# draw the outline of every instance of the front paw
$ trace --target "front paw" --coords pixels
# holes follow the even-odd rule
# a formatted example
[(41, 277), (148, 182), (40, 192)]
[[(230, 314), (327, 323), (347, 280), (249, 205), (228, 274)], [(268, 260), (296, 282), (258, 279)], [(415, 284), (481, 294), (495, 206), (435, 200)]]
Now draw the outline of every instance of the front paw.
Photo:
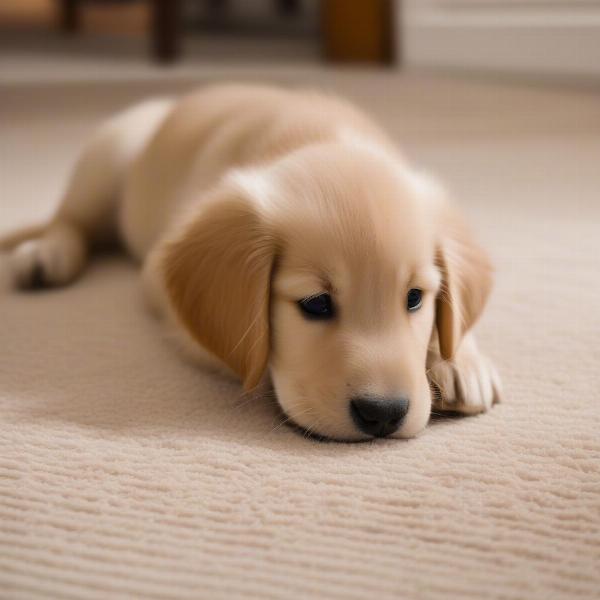
[(471, 415), (487, 411), (496, 403), (500, 401), (501, 393), (501, 383), (498, 373), (488, 358), (478, 353), (459, 353), (453, 361), (440, 360), (431, 367), (428, 372), (428, 378), (432, 388), (433, 408), (442, 411), (458, 412)]

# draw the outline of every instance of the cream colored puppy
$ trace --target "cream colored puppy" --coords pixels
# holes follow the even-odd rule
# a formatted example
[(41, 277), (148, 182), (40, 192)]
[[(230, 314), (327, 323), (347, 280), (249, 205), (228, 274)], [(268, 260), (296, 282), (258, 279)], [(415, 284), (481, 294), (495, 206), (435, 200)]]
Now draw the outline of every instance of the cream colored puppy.
[(357, 440), (380, 436), (410, 437), (420, 432), (428, 422), (432, 401), (442, 408), (469, 413), (485, 412), (497, 399), (500, 385), (492, 365), (478, 352), (470, 329), (483, 310), (491, 285), (490, 264), (438, 187), (411, 168), (383, 132), (355, 107), (338, 99), (314, 93), (244, 85), (212, 86), (178, 100), (155, 100), (133, 107), (102, 126), (90, 140), (75, 168), (62, 204), (49, 224), (18, 233), (2, 241), (18, 287), (67, 285), (81, 273), (92, 248), (119, 240), (143, 266), (144, 283), (153, 306), (168, 318), (205, 360), (219, 363), (237, 375), (248, 390), (269, 379), (284, 413), (303, 429), (334, 439)]

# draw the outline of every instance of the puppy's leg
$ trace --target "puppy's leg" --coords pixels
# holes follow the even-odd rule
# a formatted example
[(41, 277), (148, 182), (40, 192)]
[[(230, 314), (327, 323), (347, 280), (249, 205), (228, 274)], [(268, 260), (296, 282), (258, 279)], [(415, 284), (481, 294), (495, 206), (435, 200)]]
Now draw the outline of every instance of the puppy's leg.
[(156, 130), (170, 109), (172, 102), (168, 100), (154, 100), (136, 106), (118, 115), (101, 126), (88, 142), (76, 164), (63, 199), (53, 219), (45, 226), (31, 228), (11, 235), (0, 241), (0, 251), (10, 252), (8, 263), (15, 285), (25, 288), (31, 287), (65, 285), (76, 278), (84, 268), (91, 248), (113, 242), (117, 237), (117, 207), (124, 180), (132, 163), (144, 148), (149, 138)]
[(500, 401), (501, 393), (501, 383), (497, 372), (490, 360), (479, 352), (473, 334), (467, 334), (463, 340), (455, 357), (452, 361), (442, 360), (433, 343), (428, 356), (428, 377), (433, 389), (433, 408), (439, 410), (475, 414), (489, 410), (493, 404)]
[(15, 247), (9, 259), (9, 266), (15, 284), (22, 288), (33, 288), (67, 284), (81, 272), (85, 264), (87, 253), (87, 241), (82, 231), (77, 227), (65, 221), (54, 221), (37, 236), (22, 242)]

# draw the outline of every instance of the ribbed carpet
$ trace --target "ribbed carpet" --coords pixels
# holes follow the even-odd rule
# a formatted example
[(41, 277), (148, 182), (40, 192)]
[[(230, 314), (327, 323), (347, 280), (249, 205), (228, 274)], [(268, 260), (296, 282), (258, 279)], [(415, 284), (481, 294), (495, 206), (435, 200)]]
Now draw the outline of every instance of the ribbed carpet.
[[(161, 327), (142, 309), (135, 269), (118, 257), (97, 264), (70, 289), (30, 294), (0, 294), (0, 597), (10, 599), (204, 598), (208, 599), (361, 598), (430, 598), (567, 599), (600, 597), (600, 212), (600, 98), (593, 94), (425, 79), (403, 79), (387, 73), (313, 72), (294, 82), (328, 86), (369, 107), (401, 140), (409, 154), (447, 180), (494, 256), (498, 271), (495, 295), (479, 329), (482, 347), (495, 359), (505, 383), (505, 401), (489, 414), (474, 418), (436, 420), (418, 440), (346, 445), (308, 441), (279, 422), (276, 410), (267, 400), (240, 398), (239, 387), (187, 364), (161, 335)], [(146, 94), (189, 87), (189, 81), (114, 85), (8, 86), (0, 90), (0, 228), (4, 230), (50, 213), (82, 139), (101, 117)]]

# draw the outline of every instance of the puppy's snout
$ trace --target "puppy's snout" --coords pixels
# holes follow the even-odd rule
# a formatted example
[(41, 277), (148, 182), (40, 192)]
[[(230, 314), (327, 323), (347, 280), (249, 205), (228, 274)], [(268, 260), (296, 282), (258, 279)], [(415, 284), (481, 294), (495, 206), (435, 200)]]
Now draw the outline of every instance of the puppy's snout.
[(409, 400), (403, 396), (394, 397), (364, 396), (353, 398), (350, 403), (350, 409), (351, 415), (356, 426), (363, 432), (369, 435), (380, 437), (384, 437), (393, 434), (400, 426), (409, 409)]

